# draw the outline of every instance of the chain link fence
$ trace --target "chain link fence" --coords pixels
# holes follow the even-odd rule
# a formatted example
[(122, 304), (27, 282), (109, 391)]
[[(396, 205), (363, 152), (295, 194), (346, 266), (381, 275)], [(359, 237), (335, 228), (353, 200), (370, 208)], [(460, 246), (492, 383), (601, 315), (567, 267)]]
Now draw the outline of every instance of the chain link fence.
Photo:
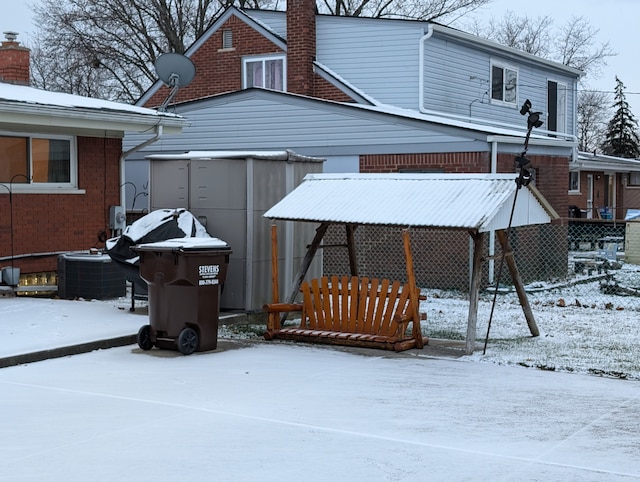
[[(640, 311), (640, 247), (636, 258), (634, 246), (640, 244), (640, 223), (627, 223), (590, 221), (565, 222), (511, 229), (509, 239), (519, 273), (535, 313), (537, 304), (574, 305), (592, 309)], [(417, 284), (429, 298), (448, 299), (454, 304), (468, 300), (471, 271), (471, 248), (470, 237), (466, 231), (423, 229), (411, 229), (412, 250)], [(359, 226), (355, 234), (356, 255), (359, 275), (403, 280), (407, 278), (400, 229), (380, 226)], [(513, 298), (513, 283), (494, 233), (487, 233), (484, 240), (481, 291), (481, 301), (490, 304), (495, 296), (498, 302)], [(325, 244), (334, 246), (323, 251), (323, 270), (326, 275), (350, 275), (346, 239), (345, 228), (334, 224), (325, 235)], [(430, 323), (438, 324), (438, 317), (447, 318), (447, 312), (429, 313)], [(478, 316), (488, 316), (485, 312)]]

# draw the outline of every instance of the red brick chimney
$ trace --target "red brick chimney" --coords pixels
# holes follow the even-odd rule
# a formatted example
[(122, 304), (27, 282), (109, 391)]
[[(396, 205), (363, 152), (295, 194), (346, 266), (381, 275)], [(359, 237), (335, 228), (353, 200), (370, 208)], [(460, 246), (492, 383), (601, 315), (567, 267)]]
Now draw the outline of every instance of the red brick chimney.
[(22, 46), (16, 40), (18, 34), (7, 30), (4, 34), (6, 40), (1, 42), (0, 47), (0, 81), (10, 83), (25, 85), (30, 85), (30, 49)]
[(287, 0), (287, 91), (303, 95), (314, 96), (314, 83), (313, 64), (316, 54), (316, 0)]

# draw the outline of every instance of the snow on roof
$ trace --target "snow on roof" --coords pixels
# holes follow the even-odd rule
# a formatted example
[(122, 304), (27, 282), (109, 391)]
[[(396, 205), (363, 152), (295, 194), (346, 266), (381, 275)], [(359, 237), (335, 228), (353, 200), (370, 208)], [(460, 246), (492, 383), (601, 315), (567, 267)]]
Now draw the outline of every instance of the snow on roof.
[(512, 206), (517, 193), (512, 227), (549, 223), (556, 215), (535, 188), (525, 187), (517, 189), (516, 174), (396, 174), (308, 174), (300, 185), (264, 214), (265, 218), (302, 221), (468, 229), (484, 232), (508, 227)]
[(146, 156), (147, 159), (154, 160), (197, 160), (220, 159), (244, 159), (248, 158), (262, 160), (280, 160), (289, 161), (324, 162), (324, 158), (305, 156), (296, 153), (290, 150), (258, 150), (254, 151), (248, 150), (242, 150), (238, 151), (230, 150), (220, 150), (218, 151), (190, 151), (178, 154), (157, 154)]
[(570, 170), (574, 170), (577, 168), (584, 170), (622, 171), (631, 172), (635, 172), (640, 171), (640, 159), (625, 158), (614, 156), (610, 156), (598, 153), (592, 153), (579, 151), (577, 161), (570, 163)]
[(162, 112), (152, 109), (116, 102), (87, 97), (65, 93), (47, 91), (28, 86), (5, 83), (0, 82), (0, 101), (14, 102), (28, 104), (51, 106), (69, 108), (83, 108), (97, 110), (118, 111), (135, 114), (163, 117), (179, 118), (180, 116), (172, 113)]

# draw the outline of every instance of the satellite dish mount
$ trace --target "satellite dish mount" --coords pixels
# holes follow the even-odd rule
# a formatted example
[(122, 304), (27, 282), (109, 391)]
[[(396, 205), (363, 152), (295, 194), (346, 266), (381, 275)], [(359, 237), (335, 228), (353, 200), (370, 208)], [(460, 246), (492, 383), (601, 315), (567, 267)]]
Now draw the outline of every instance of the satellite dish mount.
[(167, 106), (175, 96), (180, 88), (185, 86), (192, 82), (196, 71), (194, 64), (190, 59), (183, 55), (176, 53), (166, 53), (159, 56), (155, 62), (155, 69), (158, 76), (167, 86), (171, 88), (171, 92), (161, 105), (158, 110), (164, 112)]

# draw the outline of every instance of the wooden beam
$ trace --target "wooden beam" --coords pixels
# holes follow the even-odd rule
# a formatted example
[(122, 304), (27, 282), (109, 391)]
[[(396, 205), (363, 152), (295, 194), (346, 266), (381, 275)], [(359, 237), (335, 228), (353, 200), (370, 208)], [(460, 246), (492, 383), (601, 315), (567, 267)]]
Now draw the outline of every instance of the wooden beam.
[(327, 222), (323, 222), (316, 230), (315, 236), (306, 253), (295, 279), (289, 296), (286, 301), (288, 303), (293, 303), (299, 292), (303, 280), (327, 230), (330, 224)]
[(272, 277), (272, 303), (279, 303), (279, 283), (278, 260), (277, 231), (277, 226), (275, 223), (271, 225), (271, 245), (272, 249), (271, 254), (272, 267), (271, 265)]
[(498, 230), (496, 233), (502, 249), (505, 254), (505, 259), (521, 305), (531, 334), (532, 336), (536, 337), (540, 334), (534, 318), (534, 316), (525, 291), (523, 283), (516, 265), (514, 257), (509, 242), (507, 234), (505, 230)]
[(355, 235), (354, 235), (357, 225), (350, 224), (346, 224), (346, 235), (347, 245), (349, 260), (350, 272), (351, 276), (358, 276), (358, 272), (356, 255), (355, 246)]
[[(271, 268), (272, 274), (272, 299), (273, 303), (279, 303), (279, 282), (278, 259), (277, 232), (277, 226), (274, 222), (271, 226), (271, 258), (272, 264)], [(267, 332), (270, 333), (281, 328), (281, 324), (278, 313), (273, 313), (269, 312), (267, 318)]]
[(465, 354), (469, 355), (473, 353), (475, 348), (477, 335), (477, 317), (479, 297), (481, 275), (483, 247), (484, 243), (484, 234), (476, 232), (469, 232), (473, 242), (473, 251), (472, 272), (469, 297), (469, 307), (467, 329), (465, 347)]
[(408, 280), (411, 309), (413, 320), (412, 324), (413, 336), (416, 341), (416, 348), (423, 349), (423, 342), (420, 321), (419, 302), (419, 298), (417, 290), (410, 240), (410, 234), (408, 229), (403, 229), (402, 233)]

